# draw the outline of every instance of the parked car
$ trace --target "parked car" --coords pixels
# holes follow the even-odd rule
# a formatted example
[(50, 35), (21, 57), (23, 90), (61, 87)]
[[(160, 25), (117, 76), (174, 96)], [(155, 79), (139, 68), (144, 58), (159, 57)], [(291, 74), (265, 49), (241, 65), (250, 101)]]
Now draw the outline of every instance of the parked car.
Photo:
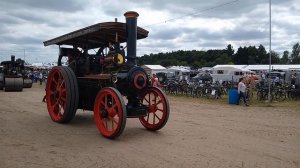
[(212, 81), (213, 78), (212, 77), (209, 73), (201, 73), (197, 74), (195, 77), (191, 78), (192, 80), (190, 81), (197, 82), (202, 81), (203, 82), (208, 81)]

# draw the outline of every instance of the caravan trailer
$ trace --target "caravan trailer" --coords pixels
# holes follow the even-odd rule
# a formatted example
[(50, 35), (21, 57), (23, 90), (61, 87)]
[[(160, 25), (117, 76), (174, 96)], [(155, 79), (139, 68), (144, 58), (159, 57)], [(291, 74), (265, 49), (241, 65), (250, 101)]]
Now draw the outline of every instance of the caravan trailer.
[(168, 72), (173, 73), (174, 73), (175, 77), (176, 80), (179, 81), (184, 80), (189, 81), (190, 77), (190, 70), (189, 70), (185, 68), (173, 66), (174, 67), (168, 68)]
[(239, 79), (245, 75), (243, 74), (250, 73), (250, 71), (245, 69), (238, 68), (232, 67), (217, 67), (212, 69), (212, 73), (211, 75), (213, 79), (213, 81), (231, 81), (238, 82)]

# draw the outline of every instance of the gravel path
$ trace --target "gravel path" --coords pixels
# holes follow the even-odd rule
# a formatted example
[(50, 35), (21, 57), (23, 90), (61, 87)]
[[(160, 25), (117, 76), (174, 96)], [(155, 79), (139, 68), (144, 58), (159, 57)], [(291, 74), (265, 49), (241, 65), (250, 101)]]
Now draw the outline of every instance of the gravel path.
[(153, 167), (157, 168), (162, 167), (201, 167), (205, 168), (214, 167), (251, 167), (274, 168), (281, 167), (300, 168), (300, 109), (296, 105), (288, 108), (284, 106), (272, 107), (255, 107), (233, 106), (225, 104), (215, 103), (206, 100), (169, 96), (171, 111), (169, 121), (163, 129), (157, 132), (151, 132), (144, 129), (137, 119), (128, 119), (126, 127), (122, 135), (117, 140), (110, 140), (103, 137), (99, 134), (93, 120), (93, 112), (78, 110), (75, 118), (70, 124), (59, 124), (52, 122), (46, 110), (46, 104), (41, 102), (44, 92), (44, 87), (35, 84), (33, 88), (27, 89), (20, 93), (0, 91), (0, 167), (28, 167), (32, 168), (51, 167), (74, 168), (113, 167), (132, 168)]

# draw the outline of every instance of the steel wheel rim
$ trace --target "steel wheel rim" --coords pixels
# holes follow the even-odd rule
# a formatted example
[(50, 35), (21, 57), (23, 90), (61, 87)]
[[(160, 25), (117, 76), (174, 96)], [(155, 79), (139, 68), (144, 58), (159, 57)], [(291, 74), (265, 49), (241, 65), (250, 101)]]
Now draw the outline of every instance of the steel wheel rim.
[(121, 130), (123, 117), (122, 109), (122, 105), (119, 99), (117, 94), (115, 94), (112, 90), (106, 89), (102, 91), (101, 91), (99, 95), (97, 96), (95, 104), (94, 113), (94, 117), (96, 124), (97, 127), (101, 134), (105, 136), (106, 137), (112, 137), (119, 133), (120, 128)]
[(164, 125), (168, 114), (167, 103), (164, 96), (159, 90), (154, 88), (150, 88), (144, 95), (143, 98), (142, 103), (147, 106), (149, 107), (147, 115), (139, 118), (143, 126), (147, 127), (146, 128), (155, 130), (158, 129)]
[(58, 121), (62, 119), (64, 114), (66, 104), (67, 96), (66, 89), (66, 85), (62, 72), (58, 69), (53, 69), (49, 75), (47, 84), (46, 89), (46, 99), (48, 111), (50, 115), (50, 116), (54, 121)]

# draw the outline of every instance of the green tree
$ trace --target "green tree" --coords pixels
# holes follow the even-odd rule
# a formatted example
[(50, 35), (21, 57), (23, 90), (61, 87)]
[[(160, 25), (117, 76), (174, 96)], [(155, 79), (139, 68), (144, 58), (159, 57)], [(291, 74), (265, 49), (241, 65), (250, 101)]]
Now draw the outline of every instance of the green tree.
[(283, 64), (288, 64), (289, 62), (289, 51), (284, 51), (281, 59), (280, 58), (280, 63)]
[(258, 62), (256, 62), (258, 58), (258, 51), (256, 47), (254, 46), (249, 46), (247, 49), (248, 60), (247, 64), (255, 64)]
[(293, 64), (299, 64), (300, 62), (300, 47), (299, 43), (300, 42), (296, 43), (293, 47), (291, 55), (291, 59)]
[(256, 62), (259, 64), (268, 64), (269, 62), (269, 57), (266, 51), (264, 46), (261, 44), (260, 44), (258, 48), (257, 58)]
[(217, 64), (229, 64), (227, 63), (231, 62), (231, 58), (226, 54), (228, 53), (223, 53), (222, 55), (218, 57), (215, 61)]
[(247, 47), (241, 48), (243, 47), (239, 47), (236, 54), (235, 55), (233, 60), (235, 64), (247, 64), (248, 62), (248, 60)]
[(274, 51), (271, 51), (271, 60), (272, 64), (279, 64), (280, 63), (280, 59), (279, 54)]
[(232, 57), (234, 53), (234, 50), (231, 44), (229, 44), (228, 46), (227, 44), (226, 52), (229, 57)]

